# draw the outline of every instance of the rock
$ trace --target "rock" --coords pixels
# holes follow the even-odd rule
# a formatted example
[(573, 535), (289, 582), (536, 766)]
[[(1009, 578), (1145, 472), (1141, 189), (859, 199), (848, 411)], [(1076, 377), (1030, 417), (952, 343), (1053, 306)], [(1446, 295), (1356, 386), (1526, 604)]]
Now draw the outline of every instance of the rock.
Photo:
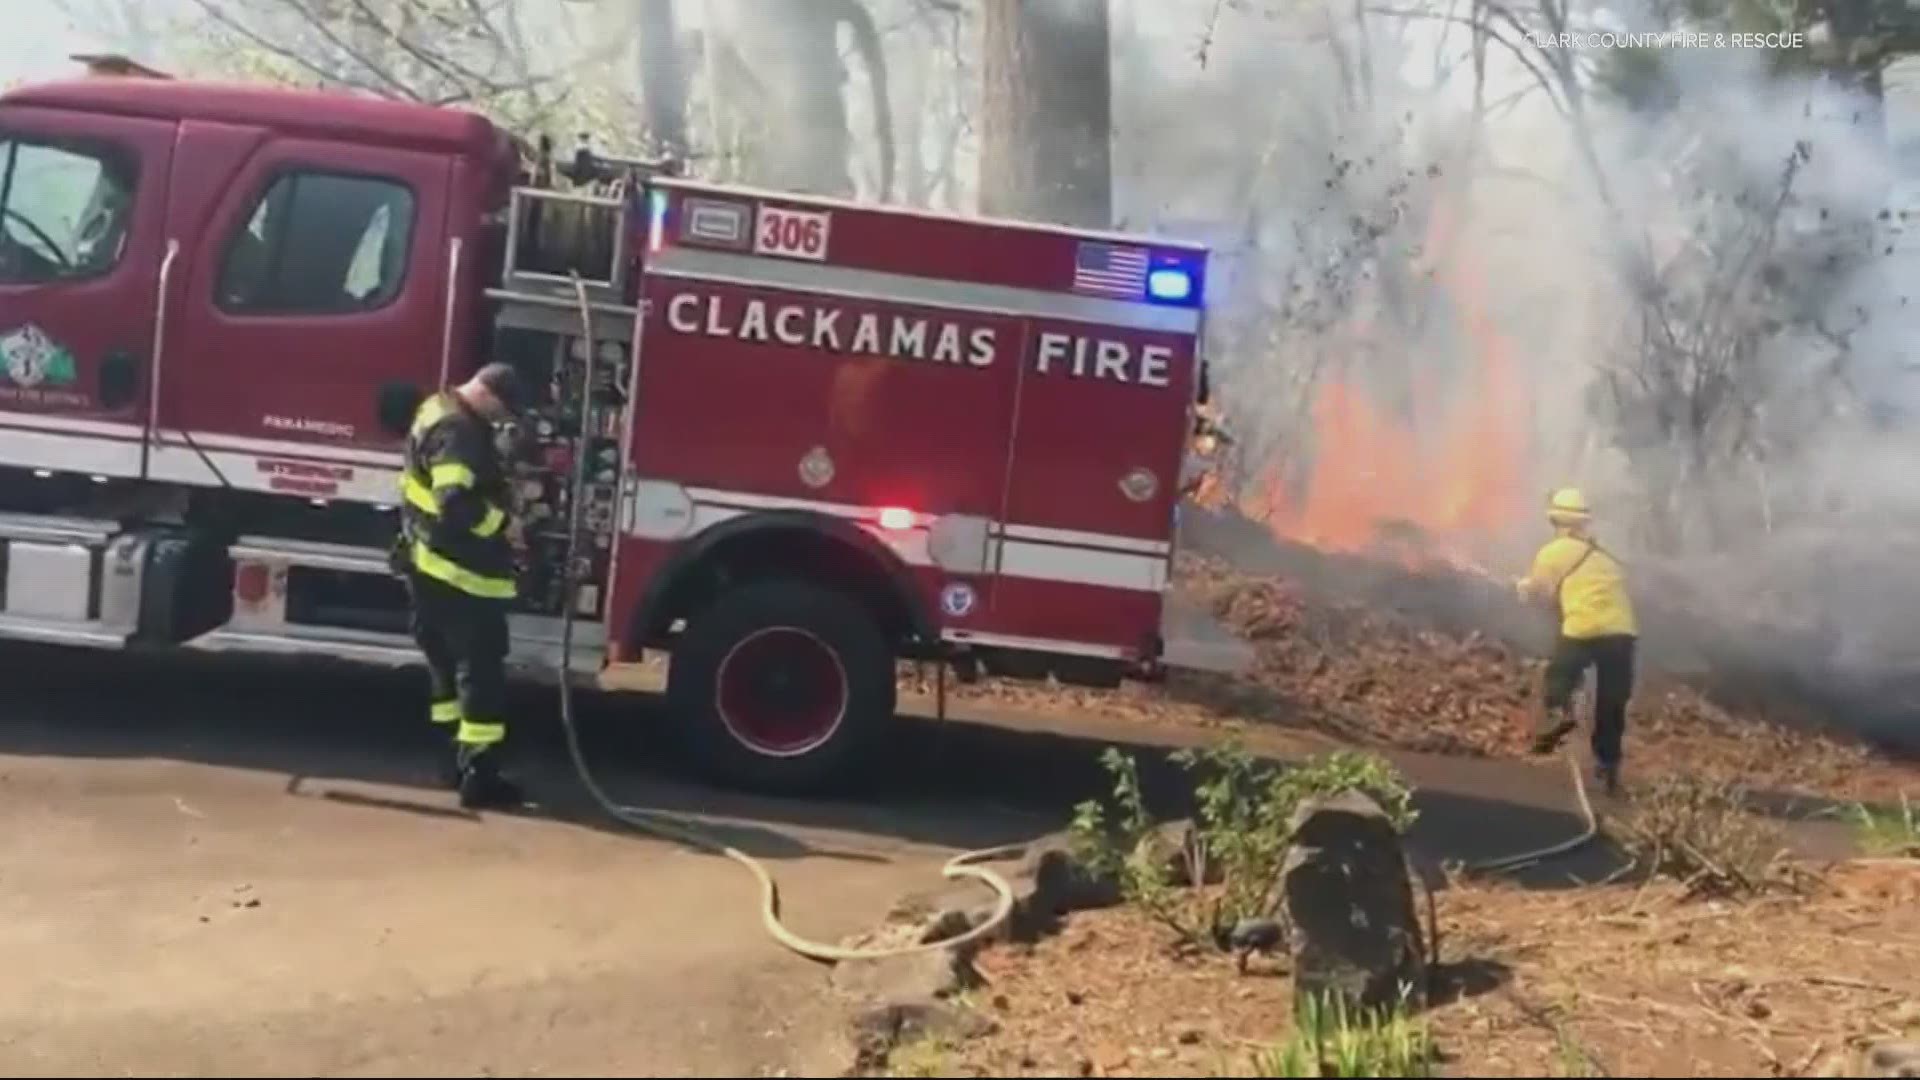
[(923, 1038), (957, 1042), (986, 1036), (999, 1030), (996, 1022), (971, 1010), (951, 1003), (925, 1001), (913, 1003), (896, 1003), (877, 1005), (860, 1013), (854, 1020), (854, 1039), (859, 1063), (869, 1069), (883, 1065), (891, 1051), (901, 1043)]
[(1097, 872), (1075, 860), (1065, 840), (1052, 840), (1043, 843), (1030, 853), (1019, 875), (1024, 880), (1031, 880), (1034, 886), (1032, 902), (1056, 915), (1117, 905), (1122, 899), (1118, 878)]
[(977, 921), (973, 913), (962, 909), (949, 908), (939, 913), (926, 923), (919, 939), (922, 944), (927, 944), (954, 939), (968, 932), (980, 921), (984, 921), (984, 915)]
[(1886, 1041), (1873, 1046), (1867, 1055), (1868, 1075), (1876, 1077), (1920, 1077), (1920, 1042), (1906, 1041)]
[(1034, 842), (1019, 870), (1007, 878), (1014, 888), (1016, 902), (1006, 933), (1015, 940), (1030, 942), (1050, 934), (1057, 928), (1060, 917), (1073, 912), (1116, 906), (1122, 900), (1119, 880), (1086, 867), (1073, 857), (1069, 843), (1062, 835)]
[(1419, 915), (1399, 835), (1382, 809), (1364, 793), (1350, 790), (1331, 797), (1309, 800), (1298, 808), (1291, 823), (1294, 842), (1282, 870), (1283, 891), (1291, 928), (1296, 1005), (1309, 996), (1340, 996), (1349, 1007), (1388, 1007), (1404, 1002), (1410, 1008), (1423, 1007), (1427, 980)]
[[(1142, 847), (1153, 845), (1162, 853), (1168, 884), (1177, 887), (1190, 887), (1194, 885), (1190, 853), (1198, 850), (1198, 832), (1191, 821), (1183, 820), (1159, 824), (1136, 845), (1136, 855)], [(1202, 884), (1218, 884), (1224, 880), (1224, 868), (1217, 859), (1208, 859), (1199, 867)]]
[(936, 1001), (981, 984), (981, 979), (970, 958), (958, 949), (942, 948), (929, 951), (880, 959), (843, 961), (834, 966), (829, 977), (830, 984), (842, 994), (871, 1003), (899, 1003)]

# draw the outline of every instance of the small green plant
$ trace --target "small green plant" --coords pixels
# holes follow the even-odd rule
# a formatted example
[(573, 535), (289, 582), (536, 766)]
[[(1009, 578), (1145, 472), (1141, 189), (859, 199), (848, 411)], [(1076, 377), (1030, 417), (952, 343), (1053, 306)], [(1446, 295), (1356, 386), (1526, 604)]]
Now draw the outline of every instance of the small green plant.
[[(1193, 778), (1196, 821), (1190, 844), (1175, 845), (1158, 829), (1145, 804), (1134, 759), (1110, 748), (1101, 759), (1113, 779), (1112, 811), (1093, 799), (1078, 805), (1070, 833), (1075, 858), (1092, 870), (1118, 879), (1123, 897), (1155, 915), (1193, 943), (1224, 947), (1230, 930), (1242, 919), (1272, 917), (1278, 905), (1281, 870), (1291, 841), (1291, 819), (1305, 800), (1357, 789), (1379, 803), (1397, 830), (1405, 831), (1416, 819), (1410, 788), (1390, 763), (1371, 755), (1341, 750), (1285, 769), (1262, 766), (1236, 739), (1202, 750), (1181, 750), (1171, 758)], [(1173, 870), (1183, 862), (1189, 884), (1219, 879), (1220, 887), (1207, 902), (1172, 885)]]
[(1432, 1037), (1424, 1023), (1409, 1018), (1404, 1009), (1372, 1010), (1350, 1008), (1341, 997), (1310, 995), (1301, 1002), (1294, 1029), (1284, 1043), (1255, 1054), (1254, 1075), (1262, 1077), (1432, 1077), (1435, 1057)]
[(1069, 850), (1076, 862), (1093, 874), (1119, 882), (1122, 898), (1143, 908), (1189, 939), (1197, 936), (1182, 918), (1179, 891), (1173, 886), (1170, 861), (1157, 842), (1157, 826), (1146, 806), (1135, 759), (1110, 746), (1102, 755), (1101, 762), (1113, 780), (1112, 811), (1095, 799), (1078, 803), (1069, 831)]
[(1920, 805), (1913, 804), (1903, 792), (1898, 808), (1879, 811), (1862, 804), (1856, 804), (1852, 813), (1861, 846), (1869, 855), (1884, 857), (1901, 857), (1920, 858)]

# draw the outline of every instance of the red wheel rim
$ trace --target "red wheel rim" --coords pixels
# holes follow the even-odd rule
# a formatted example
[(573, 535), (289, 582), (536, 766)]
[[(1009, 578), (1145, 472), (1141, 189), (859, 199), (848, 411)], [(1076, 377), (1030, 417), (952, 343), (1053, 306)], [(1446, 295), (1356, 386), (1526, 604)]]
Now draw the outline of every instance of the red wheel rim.
[(813, 634), (797, 628), (777, 627), (760, 630), (738, 642), (723, 658), (717, 676), (717, 706), (722, 721), (734, 739), (755, 752), (772, 756), (795, 756), (813, 750), (833, 736), (844, 719), (849, 695), (846, 671), (835, 651)]

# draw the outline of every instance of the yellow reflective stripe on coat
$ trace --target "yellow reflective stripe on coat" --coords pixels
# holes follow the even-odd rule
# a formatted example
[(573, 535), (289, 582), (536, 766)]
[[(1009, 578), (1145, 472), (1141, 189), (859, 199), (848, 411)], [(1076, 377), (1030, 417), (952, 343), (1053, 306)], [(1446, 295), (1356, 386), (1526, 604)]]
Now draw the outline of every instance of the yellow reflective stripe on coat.
[(415, 414), (410, 431), (412, 437), (418, 436), (447, 415), (447, 405), (443, 397), (436, 395), (425, 400)]
[(504, 741), (506, 734), (506, 726), (502, 723), (477, 722), (472, 720), (462, 720), (456, 736), (458, 742), (469, 745), (488, 745)]
[(436, 490), (445, 487), (457, 487), (464, 488), (473, 486), (476, 479), (472, 470), (467, 465), (456, 463), (442, 463), (431, 466), (429, 473), (431, 487)]
[(430, 718), (433, 723), (454, 723), (462, 720), (462, 710), (460, 702), (456, 699), (432, 702), (430, 709)]
[(408, 504), (431, 516), (439, 516), (439, 506), (430, 489), (415, 478), (411, 473), (403, 472), (401, 476), (401, 485), (403, 496)]
[[(439, 517), (440, 507), (431, 491), (408, 473), (402, 473), (401, 485), (404, 498), (409, 504), (431, 517)], [(486, 513), (471, 531), (481, 538), (491, 537), (500, 531), (506, 520), (506, 514), (497, 506), (489, 505)]]
[(501, 529), (506, 519), (505, 515), (497, 506), (489, 505), (487, 511), (482, 520), (473, 527), (472, 531), (476, 536), (484, 538), (493, 536)]
[(516, 591), (513, 579), (490, 577), (466, 569), (430, 549), (422, 542), (416, 541), (412, 548), (412, 557), (415, 567), (425, 574), (475, 596), (492, 599), (513, 599)]

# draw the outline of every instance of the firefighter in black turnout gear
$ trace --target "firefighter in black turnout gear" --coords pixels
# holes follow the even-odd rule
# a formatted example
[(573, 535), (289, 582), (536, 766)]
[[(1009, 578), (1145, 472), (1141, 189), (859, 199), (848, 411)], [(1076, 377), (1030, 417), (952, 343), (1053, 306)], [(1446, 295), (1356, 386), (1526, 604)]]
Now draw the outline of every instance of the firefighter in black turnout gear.
[(525, 403), (521, 383), (510, 365), (495, 363), (484, 366), (465, 383), (427, 398), (415, 411), (406, 442), (402, 489), (402, 526), (395, 553), (396, 568), (407, 582), (412, 603), (412, 633), (426, 660), (431, 679), (431, 720), (450, 729), (454, 749), (443, 770), (442, 781), (458, 790), (462, 805), (469, 808), (509, 806), (521, 802), (521, 790), (500, 771), (500, 750), (507, 733), (504, 665), (508, 649), (507, 611), (515, 594), (514, 552), (508, 536), (508, 476), (494, 444), (491, 424), (519, 411)]

